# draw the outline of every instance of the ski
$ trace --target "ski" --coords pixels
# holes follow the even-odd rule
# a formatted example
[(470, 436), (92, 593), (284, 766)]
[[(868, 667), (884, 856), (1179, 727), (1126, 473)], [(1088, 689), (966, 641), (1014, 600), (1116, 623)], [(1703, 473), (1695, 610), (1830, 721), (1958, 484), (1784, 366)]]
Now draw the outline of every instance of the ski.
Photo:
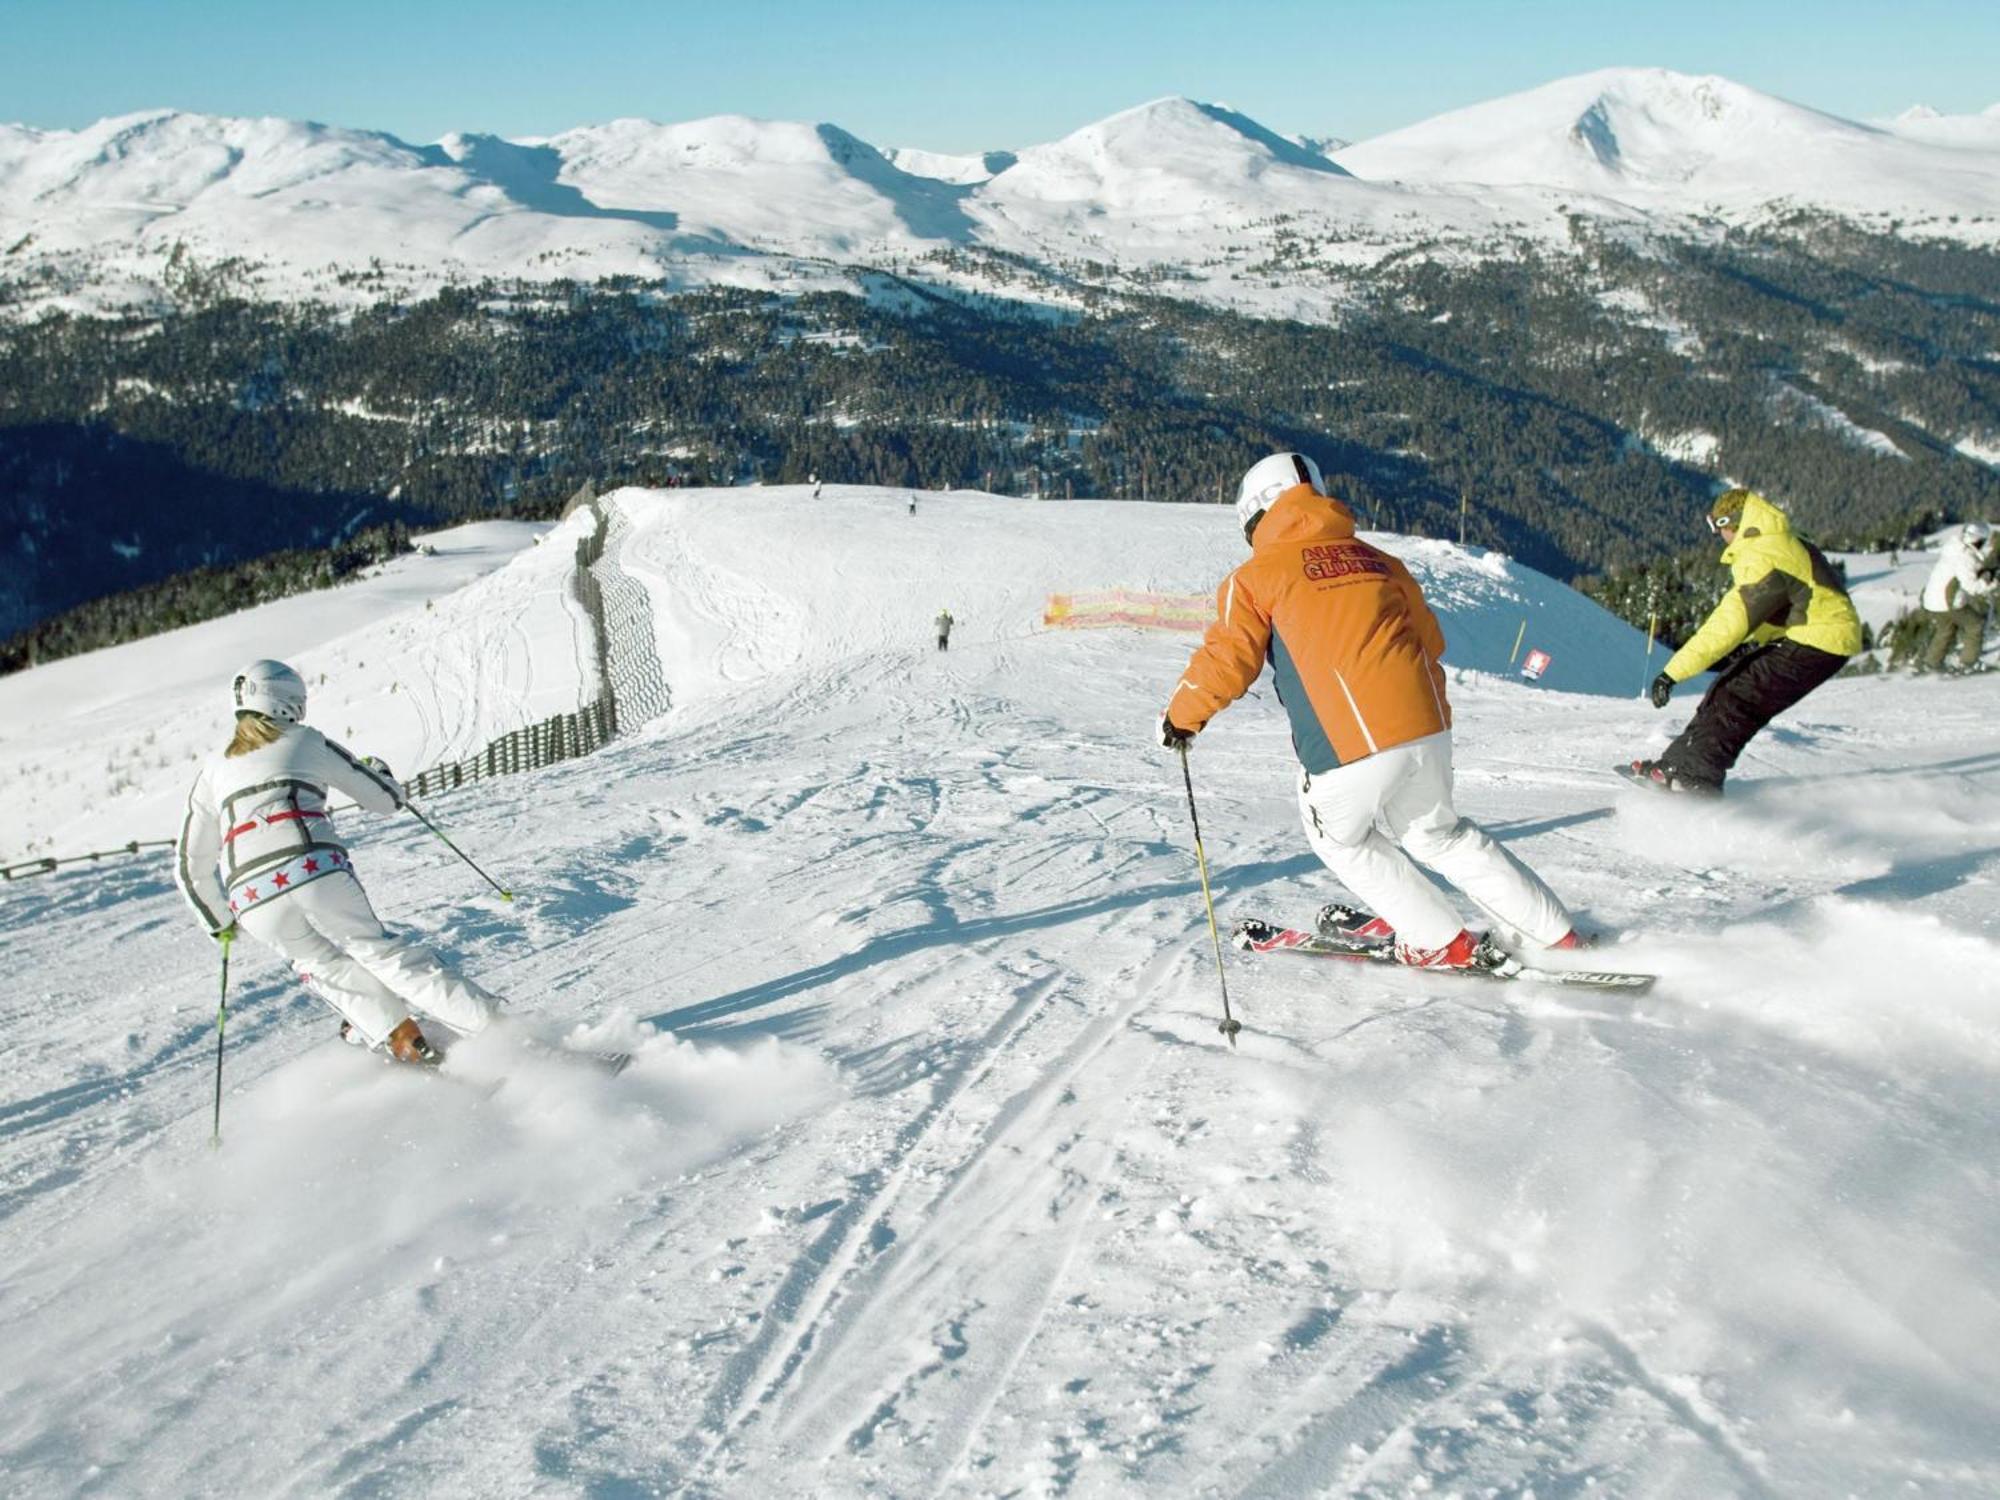
[[(1277, 925), (1257, 918), (1239, 920), (1232, 932), (1232, 941), (1242, 951), (1261, 954), (1286, 953), (1380, 963), (1395, 963), (1393, 937), (1375, 935), (1363, 936), (1313, 933)], [(1620, 971), (1545, 969), (1510, 960), (1507, 966), (1494, 969), (1461, 968), (1409, 969), (1413, 973), (1447, 975), (1637, 993), (1650, 989), (1658, 976), (1646, 973)]]
[[(598, 1051), (573, 1048), (514, 1032), (509, 1039), (528, 1055), (548, 1059), (601, 1073), (608, 1077), (618, 1077), (634, 1062), (634, 1054), (622, 1051)], [(383, 1052), (374, 1053), (386, 1064), (478, 1088), (483, 1084), (450, 1067), (450, 1055), (458, 1038), (446, 1030), (434, 1045), (439, 1061), (427, 1066), (400, 1062)], [(499, 1087), (503, 1079), (492, 1083), (489, 1093)], [(346, 1029), (343, 1025), (341, 1040), (347, 1042)]]
[(633, 1053), (618, 1051), (594, 1051), (572, 1048), (526, 1036), (517, 1036), (513, 1039), (526, 1051), (534, 1055), (595, 1069), (612, 1078), (622, 1074), (634, 1060)]

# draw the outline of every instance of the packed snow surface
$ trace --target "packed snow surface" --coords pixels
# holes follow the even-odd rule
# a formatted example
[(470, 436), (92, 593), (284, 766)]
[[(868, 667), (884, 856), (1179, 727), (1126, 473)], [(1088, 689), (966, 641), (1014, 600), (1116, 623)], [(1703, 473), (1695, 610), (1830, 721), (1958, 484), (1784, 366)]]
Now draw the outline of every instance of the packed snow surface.
[[(1450, 645), (1460, 803), (1611, 936), (1589, 962), (1661, 974), (1636, 1001), (1278, 957), (1226, 965), (1242, 1044), (1227, 1048), (1179, 765), (1153, 737), (1192, 637), (1040, 627), (1046, 593), (1088, 587), (1211, 588), (1243, 554), (1227, 509), (1005, 499), (829, 489), (620, 494), (619, 564), (647, 590), (674, 709), (586, 761), (468, 788), (427, 809), (519, 895), (504, 906), (411, 819), (345, 822), (378, 909), (440, 941), (542, 1035), (639, 1053), (619, 1080), (476, 1038), (441, 1079), (410, 1074), (338, 1043), (330, 1015), (254, 944), (233, 955), (221, 1149), (208, 1148), (218, 963), (155, 858), (135, 857), (0, 886), (0, 1491), (25, 1494), (764, 1495), (1989, 1495), (2000, 1489), (1999, 1092), (2000, 680), (1835, 680), (1754, 743), (1720, 805), (1626, 790), (1606, 767), (1662, 745), (1690, 705), (1656, 713), (1635, 695), (1654, 668), (1635, 633), (1504, 558), (1394, 538), (1439, 604)], [(1219, 913), (1302, 920), (1339, 891), (1303, 844), (1283, 715), (1264, 684), (1201, 735), (1189, 760)], [(284, 652), (333, 664), (312, 716), (370, 749), (425, 659), (454, 652), (461, 596), (506, 609), (557, 586), (543, 544), (480, 576), (431, 574), (362, 623), (328, 594), (324, 636), (289, 635)], [(136, 645), (10, 679), (4, 722), (25, 714), (55, 752), (79, 724), (163, 718)], [(225, 726), (219, 688), (245, 640), (183, 641), (173, 679), (211, 744)], [(97, 788), (13, 771), (63, 828), (82, 826)], [(1556, 662), (1542, 685), (1505, 670), (1520, 619)], [(533, 637), (537, 682), (564, 660), (550, 631)], [(930, 637), (941, 604), (961, 622), (944, 654)]]

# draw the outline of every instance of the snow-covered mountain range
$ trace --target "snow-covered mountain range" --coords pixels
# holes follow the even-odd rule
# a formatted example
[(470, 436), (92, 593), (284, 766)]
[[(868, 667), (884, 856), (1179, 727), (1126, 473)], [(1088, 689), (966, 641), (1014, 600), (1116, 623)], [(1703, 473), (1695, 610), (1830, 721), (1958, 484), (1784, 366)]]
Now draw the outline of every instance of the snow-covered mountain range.
[[(1331, 141), (1283, 135), (1225, 106), (1167, 97), (1115, 115), (1050, 143), (968, 156), (875, 147), (837, 126), (720, 116), (670, 125), (625, 119), (528, 141), (460, 133), (420, 146), (378, 131), (151, 110), (68, 131), (0, 125), (0, 278), (18, 305), (107, 305), (154, 295), (176, 250), (202, 264), (233, 260), (242, 288), (271, 296), (367, 297), (488, 276), (546, 279), (629, 275), (676, 284), (856, 285), (858, 267), (961, 274), (964, 251), (998, 251), (1045, 269), (1058, 296), (1061, 276), (1085, 264), (1170, 278), (1187, 296), (1290, 311), (1307, 280), (1435, 242), (1475, 253), (1569, 243), (1575, 216), (1678, 234), (1812, 210), (1883, 228), (1983, 245), (2000, 241), (2000, 117), (1912, 113), (1885, 127), (1847, 121), (1716, 78), (1623, 68), (1565, 79), (1330, 152)], [(1269, 272), (1273, 245), (1305, 239), (1315, 250), (1311, 274)]]

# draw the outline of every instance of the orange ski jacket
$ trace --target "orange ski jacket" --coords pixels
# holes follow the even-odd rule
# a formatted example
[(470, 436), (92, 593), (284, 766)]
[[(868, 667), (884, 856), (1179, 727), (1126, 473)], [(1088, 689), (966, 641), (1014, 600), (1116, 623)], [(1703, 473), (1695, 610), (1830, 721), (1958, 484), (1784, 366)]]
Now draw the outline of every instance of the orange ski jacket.
[(1399, 560), (1356, 537), (1353, 516), (1343, 505), (1302, 484), (1281, 493), (1255, 528), (1252, 555), (1217, 590), (1217, 614), (1166, 709), (1169, 720), (1192, 733), (1254, 685), (1268, 660), (1290, 721), (1294, 747), (1306, 771), (1319, 774), (1378, 751), (1446, 730), (1451, 722), (1441, 661), (1444, 645), (1442, 630), (1408, 570)]

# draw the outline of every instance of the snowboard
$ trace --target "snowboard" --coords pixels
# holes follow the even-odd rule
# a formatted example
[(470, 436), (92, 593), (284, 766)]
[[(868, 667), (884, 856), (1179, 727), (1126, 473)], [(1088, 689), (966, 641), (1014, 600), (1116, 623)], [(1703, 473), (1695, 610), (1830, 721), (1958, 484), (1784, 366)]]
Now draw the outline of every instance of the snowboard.
[(1715, 799), (1723, 796), (1721, 788), (1711, 789), (1686, 786), (1674, 787), (1664, 785), (1637, 771), (1631, 763), (1621, 763), (1611, 768), (1626, 782), (1661, 794), (1687, 796), (1705, 799)]
[[(1392, 936), (1318, 934), (1280, 926), (1255, 917), (1239, 920), (1232, 932), (1232, 942), (1242, 951), (1259, 954), (1284, 953), (1392, 964), (1396, 963)], [(1589, 989), (1641, 993), (1651, 988), (1658, 976), (1640, 972), (1540, 968), (1510, 957), (1506, 965), (1495, 969), (1407, 967), (1408, 972), (1430, 975), (1454, 975), (1498, 981), (1517, 981)]]

